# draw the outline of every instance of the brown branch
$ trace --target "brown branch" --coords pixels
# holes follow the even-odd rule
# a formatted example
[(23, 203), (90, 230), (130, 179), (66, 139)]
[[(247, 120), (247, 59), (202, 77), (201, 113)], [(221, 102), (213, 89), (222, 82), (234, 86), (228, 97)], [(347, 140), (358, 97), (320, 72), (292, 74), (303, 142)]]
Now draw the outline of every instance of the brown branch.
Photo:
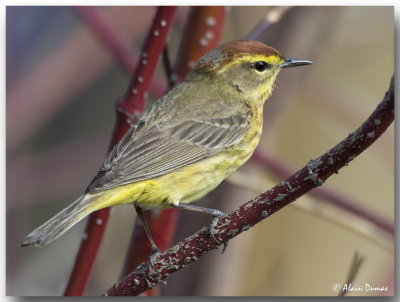
[[(191, 68), (189, 62), (195, 62), (203, 55), (217, 46), (223, 29), (225, 13), (225, 7), (210, 6), (206, 7), (195, 7), (191, 8), (187, 21), (181, 42), (177, 59), (177, 63), (174, 67), (169, 79), (172, 86), (176, 84), (178, 79), (183, 79)], [(159, 211), (145, 211), (145, 218), (148, 223), (154, 239), (159, 248), (163, 251), (170, 247), (172, 242), (179, 216), (179, 210), (174, 209)], [(136, 222), (124, 266), (123, 275), (125, 275), (132, 271), (140, 263), (146, 261), (151, 251), (150, 247), (142, 226), (139, 222)], [(198, 44), (201, 39), (207, 39), (207, 45), (202, 46)], [(153, 295), (155, 292), (149, 292), (148, 295)]]
[[(117, 118), (109, 150), (123, 137), (130, 127), (131, 123), (130, 118), (143, 110), (144, 104), (151, 80), (154, 73), (160, 56), (164, 47), (170, 27), (176, 11), (176, 7), (159, 7), (150, 30), (145, 41), (142, 52), (142, 60), (131, 80), (125, 95), (117, 103)], [(81, 296), (85, 288), (97, 254), (105, 229), (109, 216), (110, 208), (106, 208), (90, 215), (86, 228), (84, 238), (82, 242), (66, 289), (64, 295), (69, 296)]]
[[(276, 186), (253, 199), (227, 215), (219, 218), (215, 230), (217, 239), (221, 242), (226, 242), (294, 201), (309, 191), (323, 184), (327, 178), (336, 173), (372, 144), (387, 128), (394, 120), (394, 78), (392, 78), (390, 86), (382, 101), (375, 110), (362, 125), (334, 147), (316, 159), (311, 161), (304, 167)], [(105, 295), (137, 295), (150, 288), (154, 287), (160, 280), (164, 280), (171, 274), (194, 262), (212, 250), (218, 248), (218, 243), (210, 236), (209, 228), (205, 227), (199, 231), (160, 255), (153, 260), (153, 266), (148, 263), (144, 263), (135, 271), (127, 275), (107, 291)]]

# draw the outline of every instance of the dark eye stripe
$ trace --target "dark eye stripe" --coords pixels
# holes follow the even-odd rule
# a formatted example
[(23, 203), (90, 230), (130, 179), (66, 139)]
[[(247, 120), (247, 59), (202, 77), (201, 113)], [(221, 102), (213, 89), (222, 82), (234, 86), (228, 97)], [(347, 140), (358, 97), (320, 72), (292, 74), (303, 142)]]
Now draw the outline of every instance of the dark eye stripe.
[(269, 64), (263, 61), (257, 61), (259, 62), (255, 62), (253, 66), (254, 69), (260, 72), (262, 72), (269, 68), (270, 66)]

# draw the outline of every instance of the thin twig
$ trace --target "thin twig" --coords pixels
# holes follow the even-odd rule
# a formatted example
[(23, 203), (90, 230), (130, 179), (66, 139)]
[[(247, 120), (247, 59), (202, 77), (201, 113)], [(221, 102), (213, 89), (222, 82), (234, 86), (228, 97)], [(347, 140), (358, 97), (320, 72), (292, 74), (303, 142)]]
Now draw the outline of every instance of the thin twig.
[(271, 8), (266, 14), (264, 18), (259, 22), (245, 38), (247, 40), (257, 40), (264, 33), (270, 28), (270, 26), (280, 21), (283, 16), (293, 7), (289, 6), (279, 6), (277, 7)]
[(345, 283), (346, 287), (342, 287), (342, 289), (339, 293), (338, 296), (344, 296), (349, 292), (345, 288), (353, 283), (357, 275), (364, 260), (364, 257), (361, 257), (359, 253), (357, 252), (355, 252), (353, 256), (352, 261), (350, 265), (350, 270), (349, 268), (348, 276)]
[(175, 85), (175, 82), (173, 81), (172, 74), (172, 68), (169, 53), (168, 49), (168, 45), (165, 45), (162, 56), (164, 69), (166, 77), (168, 81), (168, 85), (170, 89)]
[(273, 188), (263, 193), (225, 216), (218, 218), (214, 233), (220, 243), (216, 242), (210, 235), (209, 228), (205, 227), (185, 240), (153, 259), (152, 264), (148, 262), (143, 264), (135, 271), (123, 278), (105, 293), (108, 295), (137, 295), (163, 281), (171, 274), (194, 262), (212, 250), (218, 248), (219, 244), (226, 242), (289, 204), (309, 191), (321, 185), (332, 175), (336, 173), (372, 144), (387, 128), (394, 120), (394, 77), (392, 77), (391, 84), (382, 101), (366, 121), (346, 138), (334, 147), (316, 159), (311, 161), (303, 168)]

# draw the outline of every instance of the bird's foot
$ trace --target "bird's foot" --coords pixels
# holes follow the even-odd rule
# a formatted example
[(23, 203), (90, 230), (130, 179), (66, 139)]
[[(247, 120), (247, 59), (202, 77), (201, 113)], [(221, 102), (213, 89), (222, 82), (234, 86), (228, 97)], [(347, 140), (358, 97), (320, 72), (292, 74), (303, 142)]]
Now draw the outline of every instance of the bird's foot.
[[(212, 216), (214, 217), (210, 226), (210, 235), (213, 239), (218, 245), (222, 244), (222, 242), (216, 238), (215, 226), (217, 225), (218, 218), (226, 215), (224, 212), (217, 210), (213, 209)], [(228, 245), (229, 240), (225, 242), (223, 242), (223, 248), (221, 252), (222, 255), (225, 251)]]
[(156, 269), (153, 262), (155, 261), (153, 260), (161, 254), (161, 250), (157, 247), (153, 247), (152, 250), (152, 252), (150, 256), (149, 257), (149, 261), (152, 267), (156, 270)]
[(151, 274), (155, 281), (163, 287), (166, 287), (167, 285), (167, 281), (162, 279), (160, 271), (156, 268), (154, 262), (155, 258), (159, 256), (161, 254), (161, 250), (157, 247), (156, 246), (152, 248), (152, 252), (150, 256), (149, 257), (149, 261), (154, 272)]
[[(162, 279), (160, 271), (156, 268), (154, 261), (156, 257), (158, 257), (161, 253), (160, 249), (156, 248), (152, 248), (152, 252), (150, 256), (149, 255), (149, 260), (147, 264), (142, 266), (138, 266), (137, 269), (137, 273), (143, 275), (146, 281), (149, 288), (152, 288), (159, 284), (163, 287), (167, 287), (167, 281)], [(148, 272), (146, 273), (147, 268)]]

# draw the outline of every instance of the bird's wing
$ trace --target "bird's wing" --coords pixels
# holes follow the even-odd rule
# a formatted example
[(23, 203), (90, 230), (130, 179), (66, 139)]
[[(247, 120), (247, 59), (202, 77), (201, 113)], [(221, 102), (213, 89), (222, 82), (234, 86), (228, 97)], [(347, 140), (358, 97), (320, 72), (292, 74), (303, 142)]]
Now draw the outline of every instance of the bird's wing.
[(142, 121), (136, 126), (132, 128), (114, 148), (107, 157), (98, 173), (87, 188), (87, 192), (91, 193), (111, 189), (118, 186), (161, 176), (191, 164), (210, 157), (235, 144), (244, 137), (248, 129), (251, 112), (248, 110), (198, 121), (194, 118), (182, 120), (162, 121), (146, 127), (146, 121)]

